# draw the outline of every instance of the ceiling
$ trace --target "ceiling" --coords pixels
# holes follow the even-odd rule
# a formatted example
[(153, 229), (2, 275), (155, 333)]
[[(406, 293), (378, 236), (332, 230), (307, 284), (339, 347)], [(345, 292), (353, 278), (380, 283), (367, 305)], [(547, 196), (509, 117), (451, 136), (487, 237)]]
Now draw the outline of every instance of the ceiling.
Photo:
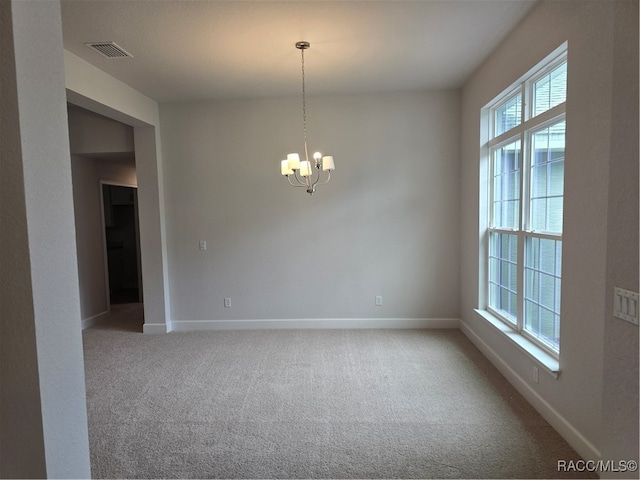
[[(304, 53), (307, 94), (374, 92), (404, 90), (458, 88), (534, 4), (536, 0), (463, 0), (327, 1), (305, 0), (291, 1), (245, 0), (62, 0), (62, 18), (65, 49), (159, 102), (294, 95), (300, 92), (300, 51), (293, 46), (298, 40), (310, 41), (312, 47)], [(111, 41), (132, 54), (133, 58), (107, 59), (84, 44)]]

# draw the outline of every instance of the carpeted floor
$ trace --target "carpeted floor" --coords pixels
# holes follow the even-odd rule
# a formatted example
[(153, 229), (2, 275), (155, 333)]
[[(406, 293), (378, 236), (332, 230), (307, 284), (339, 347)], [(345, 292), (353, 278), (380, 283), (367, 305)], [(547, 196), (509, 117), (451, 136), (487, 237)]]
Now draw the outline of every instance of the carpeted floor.
[(505, 380), (459, 330), (295, 330), (235, 331), (141, 335), (141, 308), (129, 305), (116, 309), (111, 320), (83, 332), (92, 472), (95, 478), (570, 478), (556, 470), (558, 460), (578, 460), (577, 454), (562, 439)]

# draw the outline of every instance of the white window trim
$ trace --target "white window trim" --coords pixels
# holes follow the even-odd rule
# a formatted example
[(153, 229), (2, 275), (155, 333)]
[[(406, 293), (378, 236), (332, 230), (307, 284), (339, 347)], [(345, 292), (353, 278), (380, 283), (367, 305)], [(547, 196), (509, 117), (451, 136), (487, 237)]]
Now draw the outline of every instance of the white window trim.
[[(530, 172), (521, 164), (520, 185), (520, 218), (527, 221), (521, 220), (520, 229), (493, 228), (489, 226), (489, 207), (493, 205), (492, 189), (488, 187), (492, 172), (491, 151), (520, 139), (522, 153), (529, 147), (532, 133), (566, 119), (566, 101), (532, 118), (530, 88), (534, 83), (567, 60), (567, 42), (565, 42), (482, 109), (481, 120), (483, 124), (480, 153), (480, 179), (485, 190), (484, 205), (480, 205), (481, 211), (480, 218), (480, 265), (479, 308), (474, 311), (482, 318), (499, 331), (512, 343), (538, 363), (548, 373), (556, 379), (560, 375), (559, 353), (528, 333), (523, 327), (523, 301), (518, 301), (517, 325), (499, 312), (488, 306), (489, 288), (489, 233), (493, 231), (517, 235), (518, 239), (518, 271), (517, 285), (524, 288), (524, 243), (527, 237), (562, 240), (562, 234), (530, 230), (528, 211), (521, 211), (530, 203), (522, 201), (528, 193), (528, 181)], [(493, 118), (495, 111), (519, 93), (523, 102), (521, 123), (492, 139), (495, 122)]]
[(544, 350), (501, 320), (498, 319), (487, 310), (479, 309), (475, 309), (476, 314), (486, 321), (499, 332), (511, 343), (526, 354), (546, 371), (550, 375), (556, 379), (560, 376), (560, 370), (559, 359), (551, 355), (545, 350)]

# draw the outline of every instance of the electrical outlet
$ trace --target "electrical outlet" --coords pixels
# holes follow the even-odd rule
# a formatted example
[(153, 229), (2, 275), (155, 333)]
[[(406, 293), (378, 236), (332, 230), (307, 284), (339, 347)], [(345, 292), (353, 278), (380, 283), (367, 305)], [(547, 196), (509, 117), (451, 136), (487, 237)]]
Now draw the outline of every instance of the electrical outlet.
[(382, 297), (381, 295), (377, 295), (376, 297), (375, 295), (375, 305), (378, 306), (382, 306)]
[(203, 251), (205, 251), (207, 248), (207, 244), (205, 240), (201, 240), (200, 242), (199, 240), (199, 249)]
[(533, 379), (535, 383), (538, 383), (539, 381), (539, 369), (537, 366), (533, 366)]
[(227, 308), (231, 308), (231, 298), (224, 298), (224, 307)]

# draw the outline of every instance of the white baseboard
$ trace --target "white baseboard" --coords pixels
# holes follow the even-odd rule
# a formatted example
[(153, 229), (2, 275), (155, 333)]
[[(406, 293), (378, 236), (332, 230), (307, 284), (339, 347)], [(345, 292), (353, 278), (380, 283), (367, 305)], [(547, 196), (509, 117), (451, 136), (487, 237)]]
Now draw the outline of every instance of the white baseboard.
[[(275, 319), (241, 320), (173, 320), (171, 324), (171, 331), (180, 332), (222, 330), (259, 329), (425, 329), (444, 328), (459, 329), (459, 319), (451, 318), (420, 319), (402, 318), (331, 318), (329, 319)], [(147, 332), (145, 323), (145, 334)]]
[(105, 311), (95, 315), (82, 320), (81, 323), (82, 330), (89, 328), (93, 326), (98, 323), (99, 320), (109, 315), (109, 310)]
[(164, 334), (169, 333), (172, 329), (170, 324), (162, 323), (144, 323), (143, 328), (143, 334)]
[(516, 389), (569, 444), (584, 460), (600, 460), (600, 451), (590, 442), (565, 418), (558, 412), (521, 377), (475, 332), (461, 320), (460, 329), (484, 355), (505, 377)]

